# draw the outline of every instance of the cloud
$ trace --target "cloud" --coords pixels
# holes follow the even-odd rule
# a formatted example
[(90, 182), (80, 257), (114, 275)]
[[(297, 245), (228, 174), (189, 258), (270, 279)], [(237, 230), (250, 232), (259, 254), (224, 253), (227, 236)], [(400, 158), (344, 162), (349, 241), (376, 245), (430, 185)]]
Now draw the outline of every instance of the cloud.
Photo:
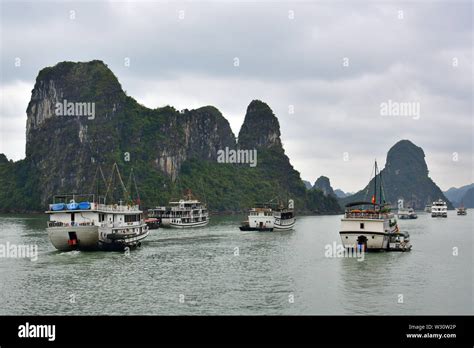
[(30, 97), (32, 86), (32, 82), (18, 81), (13, 81), (7, 85), (0, 85), (0, 153), (8, 154), (8, 158), (17, 160), (25, 157), (26, 131), (26, 110)]

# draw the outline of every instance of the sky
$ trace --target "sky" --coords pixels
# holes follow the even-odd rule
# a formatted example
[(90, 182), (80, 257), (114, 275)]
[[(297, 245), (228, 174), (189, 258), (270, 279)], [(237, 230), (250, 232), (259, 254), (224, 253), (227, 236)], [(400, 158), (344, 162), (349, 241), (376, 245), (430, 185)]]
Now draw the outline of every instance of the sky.
[(408, 139), (424, 149), (431, 178), (444, 190), (473, 182), (473, 33), (473, 4), (469, 1), (391, 1), (315, 2), (199, 1), (174, 2), (160, 1), (123, 2), (111, 1), (51, 1), (19, 2), (1, 0), (0, 101), (0, 153), (5, 153), (9, 159), (18, 160), (25, 157), (26, 110), (37, 74), (42, 68), (66, 61), (103, 60), (118, 78), (125, 92), (145, 106), (152, 108), (168, 105), (181, 109), (213, 105), (228, 119), (235, 135), (239, 132), (248, 104), (254, 99), (265, 100), (279, 119), (285, 151), (303, 179), (313, 183), (321, 175), (329, 176), (332, 187), (353, 193), (368, 183), (375, 158), (383, 168), (387, 151), (399, 140)]

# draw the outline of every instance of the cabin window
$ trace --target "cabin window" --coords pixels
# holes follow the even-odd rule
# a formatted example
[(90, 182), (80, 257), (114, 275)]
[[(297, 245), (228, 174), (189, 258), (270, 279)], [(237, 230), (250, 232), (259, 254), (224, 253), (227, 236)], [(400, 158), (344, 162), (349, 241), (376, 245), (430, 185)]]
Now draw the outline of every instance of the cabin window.
[(364, 223), (360, 223), (360, 229), (364, 229), (365, 227)]
[(140, 221), (139, 220), (139, 215), (125, 215), (125, 222), (129, 223), (130, 222)]
[(374, 239), (374, 236), (372, 236), (372, 239)]

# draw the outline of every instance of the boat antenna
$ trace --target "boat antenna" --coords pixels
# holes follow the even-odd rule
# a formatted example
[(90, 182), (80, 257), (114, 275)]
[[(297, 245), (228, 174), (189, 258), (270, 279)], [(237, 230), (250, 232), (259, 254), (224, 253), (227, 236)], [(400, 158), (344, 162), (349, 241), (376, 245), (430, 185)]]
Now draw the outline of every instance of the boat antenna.
[(366, 193), (365, 191), (364, 201), (367, 201), (369, 196), (370, 186), (370, 182), (372, 179), (372, 175), (374, 172), (374, 167), (372, 167), (372, 170), (369, 177), (367, 181), (369, 184), (367, 186)]
[[(382, 179), (382, 175), (381, 171), (379, 175), (380, 177), (380, 191), (381, 197), (383, 194), (383, 202), (385, 205), (386, 201), (386, 196), (384, 188), (383, 177)], [(382, 201), (382, 196), (381, 199)]]
[(114, 177), (115, 170), (117, 170), (117, 175), (119, 179), (120, 183), (122, 187), (125, 198), (125, 200), (127, 200), (128, 192), (125, 186), (121, 177), (120, 172), (118, 166), (116, 162), (114, 162), (114, 164), (112, 168), (112, 171), (108, 186), (107, 185), (106, 198), (108, 194), (108, 193), (111, 188)]
[[(98, 164), (92, 181), (92, 185), (90, 193), (91, 192), (92, 192), (96, 193), (98, 201), (99, 204), (100, 202), (99, 194), (100, 192), (100, 180), (98, 180), (98, 175), (100, 172), (100, 177), (106, 188), (107, 186), (107, 181), (100, 165), (101, 164)], [(95, 187), (95, 191), (94, 189)]]
[(101, 175), (102, 181), (106, 187), (107, 184), (107, 181), (105, 177), (104, 173), (101, 166), (100, 165), (99, 163), (99, 171)]
[(114, 163), (115, 167), (117, 171), (118, 177), (120, 181), (120, 183), (124, 192), (124, 197), (126, 201), (128, 197), (129, 201), (130, 200), (130, 196), (126, 187), (125, 186), (120, 173), (117, 163)]
[(127, 184), (127, 188), (129, 188), (130, 196), (130, 200), (133, 204), (132, 189), (132, 184), (133, 182), (133, 187), (136, 193), (137, 197), (137, 203), (139, 206), (141, 202), (138, 188), (136, 180), (136, 176), (135, 176), (133, 167), (132, 167), (130, 172), (129, 179)]
[(94, 188), (96, 187), (96, 183), (97, 183), (97, 196), (98, 194), (99, 188), (99, 184), (97, 180), (96, 182), (98, 172), (98, 168), (100, 167), (97, 167), (92, 181), (92, 186), (90, 192), (95, 192)]
[[(114, 167), (115, 169), (114, 165), (112, 168), (112, 172), (111, 172), (109, 180), (106, 186), (105, 200), (106, 199), (107, 199), (109, 193), (110, 187), (111, 189), (114, 173)], [(113, 201), (113, 197), (111, 197), (112, 199)], [(106, 203), (105, 201), (104, 204)]]

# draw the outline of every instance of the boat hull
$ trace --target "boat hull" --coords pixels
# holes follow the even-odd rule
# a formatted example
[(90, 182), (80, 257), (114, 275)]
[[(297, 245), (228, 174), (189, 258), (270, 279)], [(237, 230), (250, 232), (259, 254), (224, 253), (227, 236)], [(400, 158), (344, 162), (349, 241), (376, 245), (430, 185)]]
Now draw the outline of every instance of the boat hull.
[(341, 240), (345, 248), (353, 248), (357, 249), (361, 244), (366, 251), (373, 250), (386, 250), (389, 245), (389, 233), (371, 232), (363, 232), (363, 233), (355, 231), (340, 231)]
[(145, 227), (142, 233), (138, 234), (121, 234), (119, 233), (115, 234), (108, 232), (104, 232), (100, 231), (101, 234), (106, 233), (106, 238), (102, 239), (99, 239), (99, 249), (107, 251), (122, 251), (127, 248), (134, 249), (141, 246), (141, 241), (145, 239), (149, 234), (149, 229), (144, 226), (141, 227)]
[(205, 220), (205, 221), (194, 222), (190, 223), (178, 223), (170, 222), (169, 224), (165, 225), (164, 226), (181, 229), (190, 228), (204, 227), (205, 226), (209, 223), (209, 220)]
[(287, 220), (283, 220), (275, 219), (274, 225), (273, 228), (276, 231), (282, 231), (291, 230), (294, 228), (296, 221), (296, 219), (292, 218), (294, 219)]
[(246, 226), (241, 226), (238, 228), (242, 231), (252, 231), (267, 232), (271, 232), (275, 229), (271, 228), (257, 228)]
[[(55, 248), (61, 251), (82, 250), (97, 250), (99, 247), (98, 243), (99, 241), (99, 237), (98, 226), (69, 226), (67, 227), (48, 227), (47, 230), (49, 239)], [(77, 241), (74, 245), (71, 242), (71, 237), (74, 233)]]
[(447, 218), (447, 213), (432, 213), (431, 216), (434, 217), (440, 217)]
[[(78, 226), (76, 227), (53, 227), (47, 228), (48, 235), (51, 242), (56, 249), (60, 251), (70, 251), (75, 250), (94, 251), (98, 250), (113, 251), (121, 251), (128, 247), (132, 249), (140, 246), (142, 240), (148, 236), (149, 230), (138, 235), (130, 235), (115, 239), (108, 238), (100, 239), (101, 233), (107, 233), (108, 230), (102, 230), (97, 226)], [(71, 236), (72, 232), (75, 234), (73, 238)], [(75, 244), (71, 241), (75, 239)]]
[(401, 219), (417, 219), (417, 215), (398, 215), (398, 218)]

